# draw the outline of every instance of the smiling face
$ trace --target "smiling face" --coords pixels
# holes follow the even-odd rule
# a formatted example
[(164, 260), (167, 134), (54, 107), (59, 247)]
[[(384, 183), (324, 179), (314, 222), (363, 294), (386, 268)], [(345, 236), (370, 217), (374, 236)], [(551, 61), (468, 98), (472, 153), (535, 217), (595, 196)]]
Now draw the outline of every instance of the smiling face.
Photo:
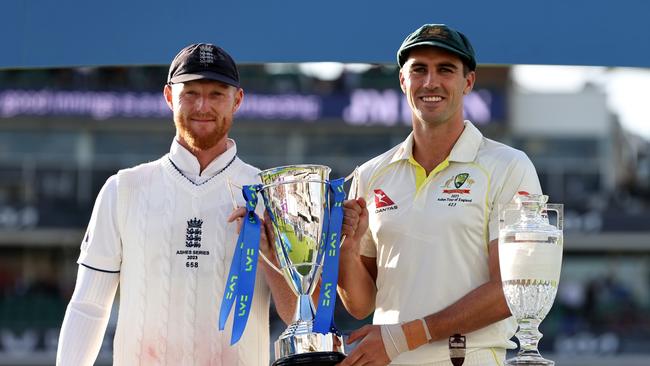
[(448, 123), (463, 123), (463, 96), (469, 93), (474, 85), (475, 77), (475, 71), (470, 71), (465, 74), (462, 60), (455, 54), (436, 47), (426, 46), (412, 49), (409, 53), (408, 58), (400, 71), (400, 83), (402, 90), (406, 95), (412, 111), (413, 123), (418, 122), (430, 126), (436, 126)]
[(164, 93), (167, 103), (172, 110), (178, 138), (182, 145), (194, 151), (211, 149), (217, 147), (222, 147), (225, 152), (227, 136), (232, 124), (234, 114), (239, 107), (243, 98), (243, 90), (220, 82), (208, 80), (198, 80), (165, 86)]

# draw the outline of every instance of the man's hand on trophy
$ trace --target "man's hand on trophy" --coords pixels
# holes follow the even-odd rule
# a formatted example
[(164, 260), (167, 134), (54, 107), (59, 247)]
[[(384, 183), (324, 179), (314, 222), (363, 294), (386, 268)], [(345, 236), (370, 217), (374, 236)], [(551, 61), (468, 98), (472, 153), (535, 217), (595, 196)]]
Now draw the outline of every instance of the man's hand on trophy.
[[(355, 198), (357, 199), (345, 200), (343, 204), (344, 212), (344, 218), (342, 228), (342, 235), (346, 237), (343, 247), (347, 251), (351, 250), (358, 251), (358, 244), (365, 233), (368, 229), (368, 211), (366, 202), (364, 198)], [(344, 244), (348, 242), (348, 246)]]
[[(259, 248), (261, 256), (258, 258), (264, 259), (264, 257), (270, 261), (275, 265), (275, 270), (278, 271), (278, 264), (273, 245), (274, 237), (271, 220), (267, 212), (265, 210), (264, 219), (260, 219), (261, 223), (260, 228), (260, 239)], [(229, 223), (237, 220), (237, 234), (241, 231), (243, 220), (247, 212), (246, 208), (242, 207), (238, 207), (230, 214), (227, 220)]]
[(272, 224), (271, 219), (267, 211), (265, 209), (264, 214), (264, 219), (262, 220), (260, 242), (260, 253), (264, 255), (268, 259), (277, 267), (279, 266), (275, 253), (275, 248), (273, 244), (275, 240), (274, 232)]
[(234, 221), (237, 221), (237, 231), (238, 235), (241, 230), (242, 225), (242, 221), (241, 219), (245, 216), (247, 211), (246, 208), (242, 207), (235, 207), (234, 209), (227, 219), (227, 222), (230, 223)]
[(388, 365), (391, 361), (386, 351), (382, 337), (382, 333), (381, 326), (377, 325), (367, 325), (355, 331), (351, 332), (346, 344), (350, 344), (359, 341), (358, 344), (339, 365), (342, 366), (365, 365), (372, 366), (381, 366)]

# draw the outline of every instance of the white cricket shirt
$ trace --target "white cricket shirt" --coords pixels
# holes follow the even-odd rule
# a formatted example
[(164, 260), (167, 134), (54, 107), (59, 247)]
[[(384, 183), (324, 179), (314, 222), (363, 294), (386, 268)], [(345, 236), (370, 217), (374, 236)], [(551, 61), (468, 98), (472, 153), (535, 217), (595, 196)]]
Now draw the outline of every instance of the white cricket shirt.
[[(232, 326), (232, 312), (224, 332), (218, 331), (218, 315), (227, 275), (237, 238), (236, 223), (226, 224), (226, 218), (234, 210), (228, 181), (238, 186), (257, 183), (257, 169), (237, 159), (235, 142), (230, 139), (228, 150), (216, 159), (200, 175), (198, 160), (175, 140), (169, 153), (156, 161), (125, 170), (110, 178), (98, 196), (77, 263), (99, 270), (120, 273), (119, 315), (114, 342), (114, 365), (266, 365), (269, 361), (269, 307), (270, 291), (258, 272), (251, 314), (242, 338), (235, 346), (229, 346)], [(232, 188), (238, 206), (245, 205), (240, 190)]]

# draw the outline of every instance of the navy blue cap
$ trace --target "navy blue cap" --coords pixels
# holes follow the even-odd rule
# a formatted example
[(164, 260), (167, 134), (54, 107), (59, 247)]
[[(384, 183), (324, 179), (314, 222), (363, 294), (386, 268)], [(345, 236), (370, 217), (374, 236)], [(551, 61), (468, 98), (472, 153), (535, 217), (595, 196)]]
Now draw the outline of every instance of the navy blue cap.
[(237, 67), (233, 59), (226, 51), (219, 47), (211, 44), (200, 43), (190, 45), (182, 49), (174, 58), (170, 66), (167, 80), (168, 84), (181, 83), (196, 80), (206, 79), (217, 81), (240, 88), (239, 75)]

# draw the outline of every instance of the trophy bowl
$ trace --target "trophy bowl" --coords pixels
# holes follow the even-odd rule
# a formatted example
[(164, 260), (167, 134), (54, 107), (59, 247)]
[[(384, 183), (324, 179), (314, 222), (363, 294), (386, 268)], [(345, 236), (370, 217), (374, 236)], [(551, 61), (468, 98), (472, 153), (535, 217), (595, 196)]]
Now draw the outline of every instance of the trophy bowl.
[[(505, 365), (554, 365), (554, 361), (542, 358), (538, 350), (538, 344), (543, 334), (537, 329), (552, 307), (556, 294), (560, 275), (563, 245), (562, 225), (563, 219), (562, 204), (546, 204), (548, 196), (535, 194), (520, 194), (515, 197), (515, 203), (504, 206), (500, 212), (499, 249), (499, 257), (501, 276), (504, 295), (509, 308), (518, 323), (518, 330), (515, 335), (520, 344), (518, 355), (506, 361)], [(550, 225), (547, 212), (554, 211), (557, 216), (556, 225)], [(508, 221), (515, 221), (508, 225)]]
[(333, 365), (345, 359), (342, 337), (334, 333), (325, 334), (314, 332), (315, 308), (311, 297), (318, 284), (322, 272), (325, 247), (325, 236), (328, 230), (329, 220), (330, 197), (328, 183), (330, 168), (322, 165), (292, 165), (263, 170), (259, 174), (262, 184), (261, 194), (272, 223), (275, 238), (274, 245), (276, 255), (282, 274), (297, 298), (297, 306), (293, 321), (274, 344), (276, 361), (273, 366), (298, 365)]

